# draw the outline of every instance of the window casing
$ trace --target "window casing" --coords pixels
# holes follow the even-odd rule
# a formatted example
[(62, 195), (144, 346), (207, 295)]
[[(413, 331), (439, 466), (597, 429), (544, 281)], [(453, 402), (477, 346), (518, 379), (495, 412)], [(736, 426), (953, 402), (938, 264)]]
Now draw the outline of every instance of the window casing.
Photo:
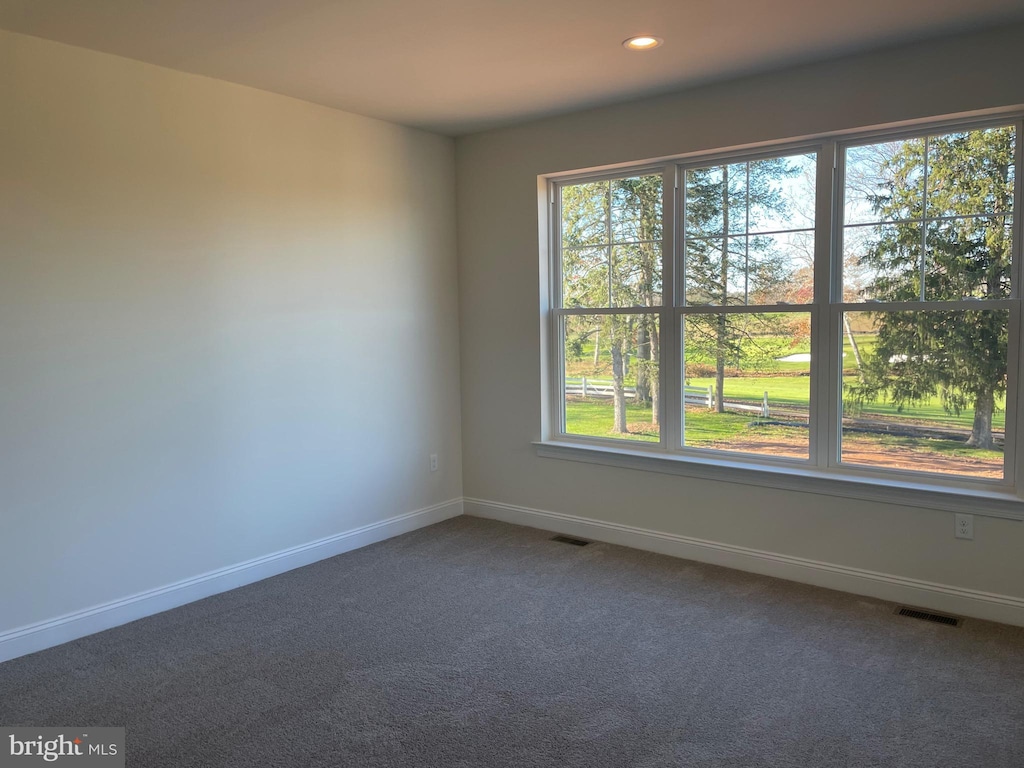
[[(811, 477), (822, 492), (878, 498), (885, 488), (905, 488), (926, 505), (1022, 518), (1017, 415), (1021, 334), (1020, 280), (1021, 116), (1005, 115), (936, 121), (888, 131), (863, 132), (676, 158), (665, 162), (547, 178), (544, 332), (546, 385), (541, 454), (805, 489)], [(992, 422), (998, 450), (957, 449), (978, 402), (972, 397), (985, 376), (996, 379)], [(581, 219), (569, 198), (588, 185), (605, 190), (605, 234), (584, 245), (573, 240), (569, 219)], [(645, 214), (661, 220), (629, 229), (624, 190), (647, 189)], [(603, 268), (609, 287), (600, 299), (576, 287)], [(661, 275), (633, 291), (624, 264)], [(992, 328), (981, 355), (971, 334), (952, 335), (958, 328)], [(660, 249), (660, 269), (649, 269), (651, 258), (628, 260), (641, 246)], [(1009, 163), (981, 173), (982, 155)], [(910, 292), (913, 259), (919, 259), (917, 291)], [(568, 258), (593, 245), (592, 260)]]

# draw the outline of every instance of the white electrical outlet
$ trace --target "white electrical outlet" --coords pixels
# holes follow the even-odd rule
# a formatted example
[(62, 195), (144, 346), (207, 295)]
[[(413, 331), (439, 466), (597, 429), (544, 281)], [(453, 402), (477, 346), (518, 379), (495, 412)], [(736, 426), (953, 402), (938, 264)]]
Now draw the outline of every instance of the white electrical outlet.
[(436, 472), (438, 469), (438, 454), (432, 453), (429, 457), (429, 468), (431, 472)]
[(974, 540), (973, 519), (973, 515), (969, 514), (955, 514), (955, 538)]

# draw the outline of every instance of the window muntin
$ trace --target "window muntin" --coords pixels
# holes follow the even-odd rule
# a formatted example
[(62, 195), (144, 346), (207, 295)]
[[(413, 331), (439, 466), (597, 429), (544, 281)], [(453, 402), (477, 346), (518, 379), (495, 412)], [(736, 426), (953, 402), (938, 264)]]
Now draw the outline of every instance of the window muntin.
[[(760, 151), (747, 157), (734, 153), (722, 161), (684, 161), (664, 167), (666, 180), (676, 174), (675, 205), (665, 205), (674, 217), (657, 230), (670, 242), (676, 231), (674, 255), (658, 274), (665, 277), (660, 304), (633, 304), (658, 316), (660, 377), (670, 397), (661, 397), (660, 441), (645, 448), (697, 458), (719, 455), (764, 466), (797, 460), (818, 472), (854, 479), (920, 480), (941, 487), (1007, 488), (1015, 484), (1017, 349), (1020, 345), (1019, 288), (1014, 284), (1020, 225), (1014, 217), (1021, 151), (1017, 146), (1020, 122), (977, 122), (868, 139), (827, 139), (809, 150)], [(931, 429), (974, 423), (973, 406), (965, 407), (964, 376), (942, 371), (939, 354), (903, 353), (906, 360), (927, 359), (935, 392), (919, 387), (915, 399), (898, 394), (893, 382), (900, 354), (890, 354), (888, 384), (859, 389), (861, 370), (852, 360), (851, 332), (863, 359), (872, 353), (871, 335), (878, 323), (915, 312), (932, 312), (942, 328), (976, 328), (982, 316), (999, 329), (1000, 342), (989, 353), (996, 382), (993, 398), (995, 448), (968, 456), (954, 446), (930, 445), (946, 462), (903, 461), (894, 447), (909, 448), (890, 436), (866, 434), (877, 443), (869, 455), (862, 450), (865, 435), (856, 419), (883, 417), (892, 430), (932, 419)], [(769, 386), (769, 414), (784, 413), (793, 424), (777, 425), (802, 438), (782, 447), (765, 438), (767, 419), (755, 414), (741, 427), (748, 431), (728, 439), (693, 415), (705, 383), (712, 385), (711, 403), (718, 397), (718, 363), (695, 343), (700, 326), (739, 328), (741, 315), (805, 330), (761, 334), (765, 351), (754, 353), (734, 343), (722, 377), (723, 398), (756, 408), (755, 389), (800, 367), (799, 388)], [(756, 183), (783, 157), (801, 167), (763, 206)], [(556, 301), (554, 314), (562, 334), (561, 315), (575, 310)], [(830, 187), (824, 173), (832, 171), (833, 157), (840, 184)], [(908, 449), (927, 455), (929, 445), (921, 438)], [(603, 311), (619, 307), (610, 289)], [(789, 344), (789, 354), (771, 354), (773, 345)], [(782, 199), (785, 215), (771, 211), (772, 200)], [(612, 219), (611, 183), (604, 191)], [(978, 157), (979, 148), (990, 147), (992, 156)], [(596, 246), (616, 245), (613, 235)]]
[(724, 237), (691, 237), (686, 239), (685, 262), (686, 301), (688, 306), (737, 306), (811, 303), (813, 299), (813, 284), (814, 230)]

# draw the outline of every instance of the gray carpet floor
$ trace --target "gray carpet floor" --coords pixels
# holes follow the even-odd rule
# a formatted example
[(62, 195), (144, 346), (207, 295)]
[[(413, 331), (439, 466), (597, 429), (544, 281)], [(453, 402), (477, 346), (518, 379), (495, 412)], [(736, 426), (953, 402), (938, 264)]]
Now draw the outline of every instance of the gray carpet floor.
[(126, 726), (128, 766), (265, 766), (624, 767), (687, 766), (829, 768), (840, 766), (1021, 768), (1024, 764), (1024, 630), (972, 620), (953, 628), (893, 616), (891, 604), (598, 543), (581, 548), (552, 542), (549, 533), (471, 518), (459, 518), (118, 628), (0, 665), (0, 725)]

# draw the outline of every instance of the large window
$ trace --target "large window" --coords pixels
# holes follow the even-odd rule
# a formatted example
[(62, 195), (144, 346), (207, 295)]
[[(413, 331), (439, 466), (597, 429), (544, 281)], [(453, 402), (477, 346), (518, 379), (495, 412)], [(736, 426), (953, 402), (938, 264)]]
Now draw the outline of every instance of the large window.
[(708, 154), (611, 173), (551, 179), (551, 297), (544, 314), (551, 348), (546, 442), (642, 456), (857, 481), (988, 492), (1017, 499), (1017, 356), (1021, 341), (1019, 246), (1020, 120), (1002, 118), (846, 136), (739, 153)]

